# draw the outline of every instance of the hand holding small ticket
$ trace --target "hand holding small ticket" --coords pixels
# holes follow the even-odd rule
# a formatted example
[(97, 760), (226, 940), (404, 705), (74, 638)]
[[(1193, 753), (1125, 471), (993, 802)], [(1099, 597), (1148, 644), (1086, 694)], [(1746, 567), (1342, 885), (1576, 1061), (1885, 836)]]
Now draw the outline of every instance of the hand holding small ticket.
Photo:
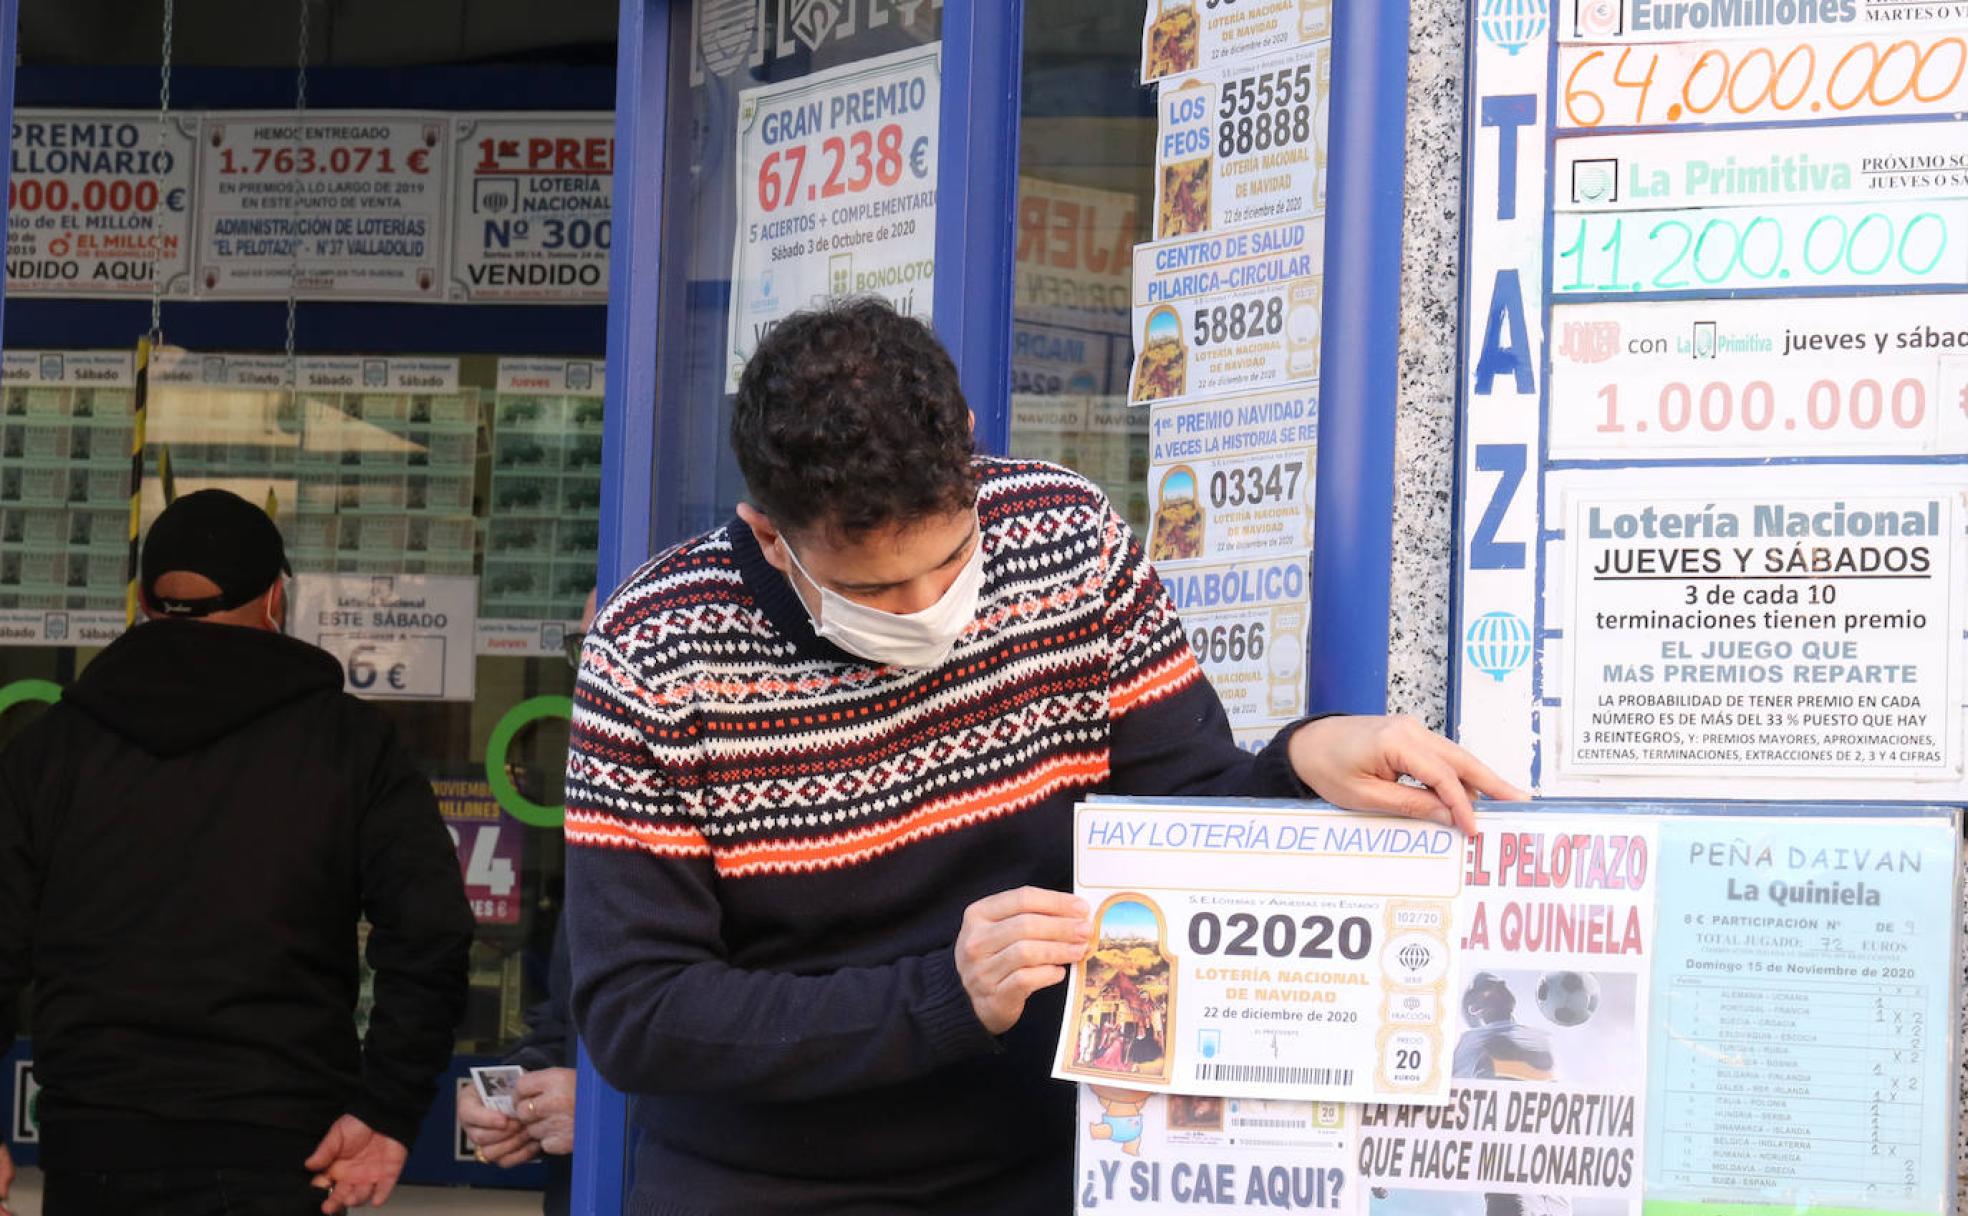
[(517, 1117), (515, 1101), (517, 1087), (525, 1070), (517, 1066), (491, 1066), (487, 1067), (474, 1067), (470, 1070), (473, 1084), (482, 1102), (488, 1109), (510, 1117)]

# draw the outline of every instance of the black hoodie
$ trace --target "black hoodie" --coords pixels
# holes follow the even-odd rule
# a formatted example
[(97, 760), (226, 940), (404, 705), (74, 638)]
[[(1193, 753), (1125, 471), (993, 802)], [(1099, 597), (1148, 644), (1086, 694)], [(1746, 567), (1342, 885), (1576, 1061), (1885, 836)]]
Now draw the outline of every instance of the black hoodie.
[[(13, 1041), (20, 990), (30, 981), (44, 1166), (85, 1171), (209, 1165), (294, 1171), (344, 1112), (409, 1145), (448, 1062), (464, 1002), (473, 925), (453, 847), (429, 787), (378, 710), (342, 693), (339, 665), (321, 650), (267, 631), (195, 622), (155, 622), (134, 628), (95, 659), (63, 697), (0, 755), (0, 1050)], [(358, 918), (367, 915), (376, 998), (366, 1042), (357, 1041)]]

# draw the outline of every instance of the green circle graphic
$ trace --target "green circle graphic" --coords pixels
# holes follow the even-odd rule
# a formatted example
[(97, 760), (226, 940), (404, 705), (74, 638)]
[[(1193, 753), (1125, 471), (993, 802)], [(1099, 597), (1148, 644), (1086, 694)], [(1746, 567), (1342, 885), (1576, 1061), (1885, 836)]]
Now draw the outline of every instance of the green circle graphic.
[(536, 721), (551, 718), (571, 719), (573, 704), (571, 697), (559, 695), (544, 695), (521, 702), (508, 711), (499, 721), (491, 733), (486, 750), (486, 774), (488, 783), (496, 801), (507, 812), (528, 825), (543, 828), (560, 828), (564, 819), (564, 807), (547, 806), (534, 802), (522, 795), (512, 783), (506, 771), (506, 757), (513, 740), (522, 729)]
[(22, 679), (0, 687), (0, 713), (26, 702), (38, 702), (53, 705), (61, 699), (63, 692), (62, 686), (51, 681), (36, 679)]

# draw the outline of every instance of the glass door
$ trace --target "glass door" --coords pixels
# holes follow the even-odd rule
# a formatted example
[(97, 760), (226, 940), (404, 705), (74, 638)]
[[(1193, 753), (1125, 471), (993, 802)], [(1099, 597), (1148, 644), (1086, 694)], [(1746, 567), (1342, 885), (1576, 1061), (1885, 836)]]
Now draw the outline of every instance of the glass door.
[(797, 309), (839, 296), (879, 294), (908, 314), (931, 318), (936, 265), (938, 133), (942, 93), (942, 0), (700, 0), (673, 6), (668, 85), (669, 137), (662, 177), (661, 331), (656, 353), (658, 444), (652, 499), (652, 540), (660, 547), (724, 523), (743, 490), (725, 438), (738, 372), (764, 332)]

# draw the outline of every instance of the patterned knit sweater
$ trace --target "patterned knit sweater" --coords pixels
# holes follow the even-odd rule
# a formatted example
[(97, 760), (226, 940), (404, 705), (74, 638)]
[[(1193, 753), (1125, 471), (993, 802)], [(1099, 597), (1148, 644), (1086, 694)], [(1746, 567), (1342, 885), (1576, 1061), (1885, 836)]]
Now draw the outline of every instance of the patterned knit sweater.
[(985, 582), (977, 615), (941, 668), (919, 673), (866, 663), (817, 637), (797, 596), (738, 521), (659, 555), (614, 595), (588, 639), (576, 699), (566, 819), (575, 1021), (603, 1077), (635, 1096), (642, 1137), (634, 1212), (883, 1211), (1067, 1211), (1071, 1200), (1071, 1088), (1047, 1078), (1062, 1000), (1058, 987), (1033, 1000), (1017, 1027), (994, 1039), (975, 1018), (951, 951), (968, 904), (1022, 884), (1070, 890), (1070, 809), (1088, 793), (1304, 796), (1278, 741), (1255, 758), (1239, 750), (1162, 588), (1129, 529), (1090, 482), (1049, 464), (980, 459)]

